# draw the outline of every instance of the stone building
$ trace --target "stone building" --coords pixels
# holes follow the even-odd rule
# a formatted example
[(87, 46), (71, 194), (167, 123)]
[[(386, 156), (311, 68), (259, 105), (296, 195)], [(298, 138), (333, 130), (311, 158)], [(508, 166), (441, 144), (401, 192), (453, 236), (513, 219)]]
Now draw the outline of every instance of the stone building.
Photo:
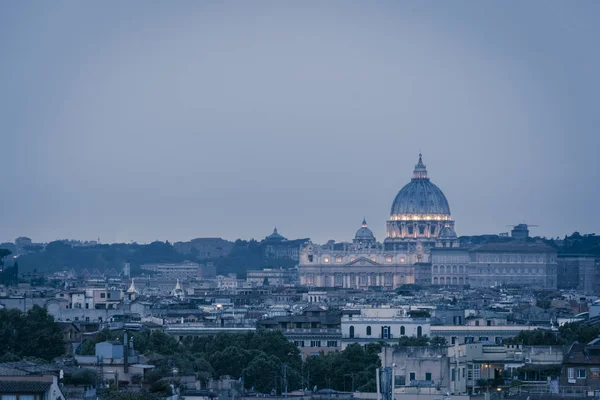
[(436, 247), (431, 250), (431, 268), (432, 284), (444, 286), (447, 285), (469, 285), (469, 264), (470, 258), (468, 249), (456, 247)]
[(474, 287), (485, 287), (496, 286), (505, 284), (515, 286), (528, 286), (534, 288), (553, 290), (557, 288), (557, 250), (551, 247), (540, 243), (514, 241), (499, 243), (489, 243), (474, 248), (469, 251), (470, 261), (468, 267), (469, 284)]
[(330, 242), (321, 246), (308, 241), (300, 251), (299, 268), (299, 278), (302, 285), (317, 287), (366, 288), (375, 286), (391, 289), (403, 284), (431, 283), (430, 250), (436, 247), (458, 247), (458, 242), (448, 202), (442, 191), (430, 181), (425, 165), (420, 154), (419, 159), (415, 167), (411, 181), (398, 192), (392, 204), (386, 230), (387, 236), (383, 243), (378, 242), (364, 219), (351, 244)]

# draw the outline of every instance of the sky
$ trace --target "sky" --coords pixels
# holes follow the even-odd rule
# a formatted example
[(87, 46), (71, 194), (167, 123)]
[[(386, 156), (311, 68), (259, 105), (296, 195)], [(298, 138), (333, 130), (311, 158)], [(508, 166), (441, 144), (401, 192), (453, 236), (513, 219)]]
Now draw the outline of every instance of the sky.
[(183, 241), (198, 237), (263, 238), (276, 227), (287, 238), (309, 237), (318, 242), (351, 240), (364, 217), (379, 240), (385, 238), (385, 225), (394, 196), (410, 179), (420, 151), (432, 181), (446, 193), (458, 235), (506, 232), (516, 223), (536, 224), (530, 234), (552, 237), (578, 232), (600, 234), (600, 157), (600, 50), (600, 1), (529, 1), (525, 2), (341, 1), (176, 1), (130, 1), (126, 2), (30, 1), (0, 1), (0, 172), (0, 243), (25, 235), (40, 243), (64, 238), (116, 242)]

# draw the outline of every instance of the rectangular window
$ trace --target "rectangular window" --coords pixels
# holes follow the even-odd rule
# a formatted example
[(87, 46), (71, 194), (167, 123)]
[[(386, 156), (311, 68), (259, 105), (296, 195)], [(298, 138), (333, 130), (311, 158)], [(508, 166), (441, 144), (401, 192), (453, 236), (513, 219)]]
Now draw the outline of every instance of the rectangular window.
[(308, 255), (308, 262), (311, 263), (313, 262), (313, 255)]
[(427, 381), (431, 381), (432, 375), (430, 372), (426, 372), (425, 375), (425, 380)]
[(574, 368), (568, 368), (567, 373), (568, 371), (568, 379), (575, 379), (575, 375)]
[(451, 344), (454, 345), (456, 344), (457, 337), (451, 337)]
[(335, 263), (341, 263), (342, 261), (342, 257), (336, 257), (335, 261), (337, 262)]
[(323, 263), (329, 263), (329, 257), (324, 257), (323, 261), (325, 262)]
[(337, 341), (333, 341), (329, 340), (331, 341), (327, 341), (327, 347), (337, 347)]
[(488, 337), (486, 336), (482, 336), (480, 337), (479, 338), (479, 342), (486, 342), (488, 341)]
[(391, 263), (392, 261), (392, 257), (386, 257), (385, 261), (387, 262), (385, 263)]
[(111, 294), (109, 292), (107, 295), (107, 298), (111, 299), (109, 298), (111, 298)]
[(454, 368), (452, 368), (451, 371), (451, 379), (453, 382), (456, 381), (456, 372)]
[(321, 347), (321, 341), (319, 340), (311, 340), (311, 347)]
[(584, 368), (579, 368), (577, 371), (577, 378), (580, 379), (585, 379), (587, 374), (586, 373), (586, 369)]
[(416, 373), (414, 372), (410, 372), (409, 377), (409, 381), (411, 382), (416, 380)]
[(101, 293), (100, 296), (101, 298), (105, 298), (106, 296), (106, 294), (105, 293)]
[(300, 347), (304, 347), (304, 341), (294, 341), (295, 346)]

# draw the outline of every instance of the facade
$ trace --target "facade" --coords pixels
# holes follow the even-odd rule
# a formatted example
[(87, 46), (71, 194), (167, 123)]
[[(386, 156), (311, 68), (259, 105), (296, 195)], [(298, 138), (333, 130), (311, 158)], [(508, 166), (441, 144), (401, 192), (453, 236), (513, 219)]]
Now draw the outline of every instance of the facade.
[(330, 242), (324, 245), (318, 245), (309, 241), (301, 248), (299, 258), (299, 278), (302, 285), (314, 287), (358, 288), (379, 287), (392, 289), (404, 284), (431, 284), (430, 250), (434, 248), (458, 247), (458, 241), (448, 202), (442, 191), (430, 181), (425, 165), (420, 154), (419, 159), (415, 167), (411, 181), (400, 190), (393, 201), (386, 230), (386, 238), (383, 243), (378, 242), (364, 219), (351, 244)]
[(270, 285), (271, 286), (283, 286), (290, 283), (292, 276), (292, 271), (288, 270), (280, 269), (265, 269), (261, 270), (247, 270), (247, 278), (246, 280), (249, 285), (253, 287)]
[(470, 259), (468, 250), (460, 247), (436, 247), (431, 250), (431, 284), (443, 286), (469, 285), (469, 278), (468, 267)]
[(595, 294), (600, 293), (600, 267), (595, 256), (582, 254), (562, 254), (558, 256), (558, 289), (574, 289), (582, 291), (585, 294)]
[(561, 388), (579, 388), (584, 392), (592, 392), (600, 390), (600, 338), (598, 338), (587, 344), (574, 343), (564, 356), (560, 380), (560, 384)]
[(474, 248), (469, 251), (470, 261), (468, 268), (469, 284), (474, 287), (484, 287), (497, 286), (505, 284), (515, 286), (528, 286), (534, 288), (553, 290), (557, 288), (557, 250), (544, 244), (518, 241), (500, 243), (489, 243)]
[(258, 322), (258, 327), (263, 329), (272, 330), (281, 330), (285, 336), (298, 347), (303, 358), (307, 356), (334, 351), (340, 350), (342, 336), (340, 326), (340, 315), (329, 315), (325, 309), (312, 305), (304, 309), (300, 315), (275, 316), (275, 317), (264, 319)]
[[(463, 346), (457, 346), (457, 348), (448, 348), (444, 346), (429, 346), (409, 347), (401, 346), (399, 347), (383, 347), (381, 357), (383, 367), (393, 367), (394, 383), (394, 390), (398, 397), (402, 396), (406, 388), (414, 386), (431, 386), (443, 393), (447, 392), (453, 395), (467, 393), (465, 372), (466, 364), (464, 354), (465, 350)], [(458, 347), (461, 351), (461, 357), (449, 356), (450, 351), (458, 351)]]
[(375, 308), (369, 309), (365, 308), (360, 310), (345, 310), (341, 319), (342, 341), (342, 350), (348, 345), (354, 343), (365, 344), (371, 342), (377, 342), (384, 341), (390, 344), (396, 344), (401, 336), (414, 337), (431, 336), (430, 318), (414, 318), (408, 317), (405, 309), (389, 308)]

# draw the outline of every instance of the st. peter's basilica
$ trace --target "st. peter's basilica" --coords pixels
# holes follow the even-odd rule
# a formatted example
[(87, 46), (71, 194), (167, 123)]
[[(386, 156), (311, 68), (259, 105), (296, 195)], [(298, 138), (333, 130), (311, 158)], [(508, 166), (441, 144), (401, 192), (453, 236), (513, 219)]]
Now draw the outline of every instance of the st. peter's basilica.
[(393, 288), (406, 283), (411, 284), (418, 283), (431, 284), (430, 252), (433, 247), (452, 248), (459, 246), (448, 202), (442, 191), (430, 181), (421, 154), (419, 160), (415, 167), (411, 181), (398, 192), (392, 204), (384, 242), (378, 242), (364, 219), (356, 234), (352, 243), (329, 243), (325, 245), (317, 245), (309, 241), (300, 251), (299, 274), (301, 284), (309, 286), (323, 287), (366, 288), (370, 286), (380, 286), (386, 288)]

